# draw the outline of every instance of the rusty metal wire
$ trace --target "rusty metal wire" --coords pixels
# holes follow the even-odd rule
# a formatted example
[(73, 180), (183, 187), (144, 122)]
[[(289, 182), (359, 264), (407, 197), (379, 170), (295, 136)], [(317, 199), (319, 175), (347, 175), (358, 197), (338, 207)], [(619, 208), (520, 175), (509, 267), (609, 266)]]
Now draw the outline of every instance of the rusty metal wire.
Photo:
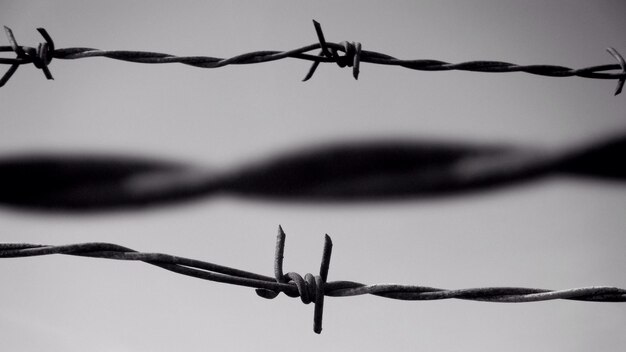
[[(42, 69), (48, 79), (52, 79), (48, 66), (53, 58), (68, 60), (96, 57), (103, 57), (130, 62), (152, 64), (177, 63), (203, 68), (217, 68), (229, 65), (256, 64), (290, 58), (312, 61), (314, 62), (303, 81), (310, 79), (320, 63), (335, 63), (342, 67), (352, 67), (354, 79), (359, 78), (360, 62), (403, 67), (408, 69), (426, 71), (446, 71), (453, 70), (500, 73), (505, 72), (524, 72), (532, 74), (553, 77), (566, 77), (575, 76), (598, 79), (614, 79), (618, 81), (615, 95), (620, 93), (626, 79), (626, 62), (616, 49), (608, 47), (608, 51), (618, 63), (576, 69), (555, 65), (521, 65), (497, 61), (472, 61), (456, 63), (428, 59), (408, 60), (399, 59), (389, 55), (373, 51), (362, 50), (360, 43), (346, 41), (338, 43), (327, 42), (317, 21), (313, 21), (319, 42), (288, 51), (255, 51), (228, 58), (222, 58), (203, 56), (177, 56), (169, 54), (153, 52), (118, 50), (113, 51), (82, 47), (56, 49), (52, 39), (45, 29), (37, 28), (45, 40), (37, 49), (25, 46), (19, 46), (11, 30), (5, 26), (5, 30), (11, 46), (0, 46), (0, 52), (16, 52), (16, 58), (0, 58), (0, 64), (10, 64), (10, 68), (0, 80), (0, 87), (4, 85), (15, 72), (20, 65), (33, 63), (38, 68)], [(318, 49), (322, 50), (316, 56), (307, 52)], [(606, 72), (616, 70), (620, 72)]]
[(270, 200), (312, 202), (344, 202), (416, 199), (453, 195), (486, 190), (554, 175), (567, 175), (622, 182), (626, 180), (626, 167), (622, 161), (626, 150), (626, 134), (585, 145), (559, 150), (549, 150), (503, 145), (478, 145), (431, 141), (370, 141), (322, 146), (281, 155), (227, 170), (204, 169), (199, 167), (147, 158), (143, 159), (106, 155), (23, 154), (0, 157), (0, 205), (45, 211), (65, 211), (78, 212), (112, 210), (173, 203), (224, 194)]
[(606, 286), (597, 286), (559, 290), (512, 287), (489, 287), (449, 290), (425, 286), (390, 284), (378, 284), (370, 285), (349, 281), (327, 281), (332, 245), (330, 237), (326, 234), (321, 266), (319, 275), (306, 274), (304, 278), (299, 274), (291, 272), (283, 275), (283, 259), (285, 236), (282, 227), (279, 227), (274, 260), (274, 277), (262, 275), (207, 262), (160, 253), (142, 253), (116, 244), (95, 242), (55, 246), (35, 244), (11, 243), (0, 243), (0, 258), (28, 257), (59, 254), (119, 260), (140, 261), (180, 274), (211, 281), (256, 288), (256, 293), (262, 298), (273, 299), (282, 292), (291, 297), (299, 297), (305, 305), (314, 302), (314, 331), (319, 334), (322, 329), (323, 302), (325, 296), (342, 297), (369, 294), (392, 299), (417, 301), (426, 300), (459, 299), (476, 301), (513, 303), (534, 302), (560, 299), (595, 302), (626, 302), (626, 289)]

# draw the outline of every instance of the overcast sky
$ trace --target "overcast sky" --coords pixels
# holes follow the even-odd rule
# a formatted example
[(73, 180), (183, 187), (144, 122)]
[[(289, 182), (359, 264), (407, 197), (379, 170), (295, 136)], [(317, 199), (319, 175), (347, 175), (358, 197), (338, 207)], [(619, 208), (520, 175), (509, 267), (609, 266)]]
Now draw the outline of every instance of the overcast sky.
[[(225, 168), (298, 147), (369, 138), (442, 139), (463, 142), (505, 142), (554, 150), (626, 131), (626, 96), (613, 97), (616, 82), (581, 78), (548, 78), (521, 73), (423, 72), (363, 63), (359, 80), (335, 65), (321, 65), (312, 80), (302, 83), (310, 64), (296, 59), (208, 70), (179, 65), (144, 65), (99, 58), (53, 61), (49, 67), (56, 80), (48, 82), (35, 67), (21, 67), (0, 93), (0, 155), (45, 152), (100, 152), (179, 160), (209, 167)], [(533, 183), (488, 192), (443, 199), (366, 204), (304, 205), (221, 197), (175, 206), (133, 212), (84, 216), (39, 214), (0, 208), (0, 241), (57, 244), (94, 241), (113, 242), (138, 250), (175, 254), (271, 275), (276, 229), (281, 223), (287, 234), (285, 271), (317, 272), (325, 233), (335, 242), (328, 280), (411, 284), (449, 288), (511, 286), (561, 289), (597, 285), (626, 287), (625, 229), (626, 189), (623, 184), (553, 176)], [(626, 347), (626, 304), (558, 301), (518, 304), (500, 304), (463, 301), (403, 302), (368, 296), (326, 299), (323, 334), (312, 333), (313, 307), (282, 295), (271, 302), (257, 297), (253, 290), (179, 276), (145, 264), (72, 257), (56, 256), (0, 260), (0, 338), (3, 351), (116, 351), (296, 350), (550, 351), (620, 350)], [(0, 24), (11, 27), (20, 45), (36, 46), (41, 40), (36, 27), (46, 27), (58, 48), (85, 47), (227, 57), (255, 50), (286, 50), (317, 42), (311, 19), (321, 22), (327, 41), (360, 41), (364, 48), (407, 59), (435, 59), (447, 61), (499, 60), (523, 64), (555, 64), (576, 68), (615, 63), (605, 49), (611, 45), (626, 56), (626, 2), (621, 0), (575, 1), (476, 0), (472, 1), (256, 1), (1, 1)]]

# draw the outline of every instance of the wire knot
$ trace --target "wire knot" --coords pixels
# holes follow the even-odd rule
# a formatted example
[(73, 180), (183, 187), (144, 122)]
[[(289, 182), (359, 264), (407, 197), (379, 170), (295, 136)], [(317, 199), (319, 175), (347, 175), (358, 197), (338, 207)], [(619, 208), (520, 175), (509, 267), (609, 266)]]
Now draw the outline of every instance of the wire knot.
[[(325, 236), (325, 240), (319, 276), (308, 273), (303, 278), (299, 273), (291, 272), (283, 275), (283, 257), (285, 240), (286, 236), (281, 226), (279, 226), (275, 253), (274, 270), (276, 281), (279, 283), (294, 285), (297, 291), (282, 291), (287, 295), (291, 297), (300, 297), (302, 302), (306, 304), (313, 302), (315, 306), (314, 311), (314, 332), (321, 333), (322, 329), (323, 306), (325, 293), (324, 290), (326, 284), (332, 249), (332, 241), (328, 235)], [(272, 299), (278, 296), (280, 292), (266, 289), (256, 289), (256, 293), (261, 297), (268, 299)]]
[(319, 297), (324, 297), (324, 283), (319, 275), (315, 276), (309, 273), (305, 274), (304, 279), (300, 274), (293, 272), (288, 272), (285, 276), (287, 283), (292, 283), (296, 285), (298, 292), (297, 296), (290, 293), (286, 293), (288, 296), (295, 297), (299, 296), (304, 304), (308, 304), (312, 302), (316, 302)]
[[(321, 49), (321, 50), (318, 56), (321, 58), (325, 58), (332, 62), (334, 62), (340, 67), (353, 67), (353, 77), (358, 80), (361, 56), (361, 43), (344, 41), (338, 44), (330, 44), (326, 42), (320, 25), (317, 21), (313, 20), (314, 25)], [(322, 60), (313, 63), (303, 81), (309, 80), (313, 75)], [(339, 50), (343, 52), (343, 56), (338, 54)]]
[(4, 29), (11, 46), (6, 46), (0, 47), (0, 51), (12, 51), (16, 53), (16, 58), (12, 59), (0, 59), (0, 63), (11, 64), (9, 69), (0, 79), (0, 87), (4, 86), (20, 65), (33, 63), (35, 67), (42, 70), (46, 78), (50, 80), (54, 78), (48, 68), (48, 66), (52, 60), (55, 49), (53, 40), (44, 28), (37, 28), (37, 31), (41, 34), (45, 41), (44, 43), (40, 43), (37, 48), (23, 46), (19, 46), (11, 29), (5, 26)]

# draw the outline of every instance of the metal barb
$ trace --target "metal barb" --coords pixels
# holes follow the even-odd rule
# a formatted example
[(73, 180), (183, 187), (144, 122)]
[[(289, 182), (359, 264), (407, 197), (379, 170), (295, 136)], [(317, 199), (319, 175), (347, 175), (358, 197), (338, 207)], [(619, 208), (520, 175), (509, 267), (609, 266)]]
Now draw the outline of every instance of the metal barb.
[[(329, 51), (320, 23), (314, 20), (313, 22), (316, 32), (321, 50), (318, 54), (318, 56), (322, 56), (330, 58), (333, 58), (333, 54)], [(321, 61), (315, 60), (311, 66), (307, 74), (302, 81), (304, 82), (309, 80), (313, 75), (317, 69)]]
[[(358, 80), (361, 51), (361, 44), (359, 43), (344, 41), (338, 44), (343, 48), (344, 54), (343, 56), (339, 55), (336, 48), (329, 48), (329, 44), (326, 42), (320, 23), (314, 20), (313, 21), (321, 50), (318, 55), (320, 57), (325, 57), (336, 63), (340, 67), (353, 67), (353, 77)], [(311, 66), (303, 81), (307, 81), (311, 78), (321, 62), (320, 60), (316, 60)]]
[(276, 246), (275, 254), (274, 271), (277, 282), (283, 283), (286, 281), (284, 277), (283, 269), (284, 249), (286, 236), (283, 229), (281, 225), (279, 225)]
[(35, 66), (43, 71), (45, 76), (49, 80), (53, 80), (53, 77), (48, 67), (49, 63), (52, 61), (53, 55), (55, 48), (54, 43), (51, 37), (48, 33), (44, 28), (37, 28), (37, 31), (41, 34), (45, 41), (45, 43), (40, 43), (33, 59)]
[(353, 43), (355, 50), (353, 65), (353, 76), (357, 81), (360, 71), (361, 49), (362, 47), (361, 43), (357, 42)]
[[(277, 283), (284, 283), (296, 286), (298, 294), (294, 295), (286, 292), (288, 296), (295, 297), (299, 296), (304, 304), (308, 304), (314, 301), (314, 332), (321, 333), (322, 329), (323, 310), (325, 291), (324, 289), (326, 284), (332, 250), (332, 240), (326, 234), (319, 275), (314, 276), (308, 272), (303, 278), (299, 273), (292, 272), (283, 275), (283, 266), (284, 248), (286, 236), (281, 226), (279, 225), (276, 243), (274, 266), (275, 279)], [(267, 289), (257, 288), (256, 292), (261, 298), (272, 299), (278, 296), (280, 292)]]
[(329, 51), (328, 46), (323, 33), (320, 23), (314, 20), (313, 21), (314, 27), (316, 31), (321, 48), (321, 55), (323, 55), (327, 57), (332, 57), (332, 53)]
[(622, 70), (622, 77), (618, 79), (618, 81), (616, 89), (614, 95), (616, 96), (620, 94), (622, 90), (626, 80), (626, 61), (623, 57), (615, 48), (611, 47), (607, 48), (608, 53), (611, 55), (617, 60)]
[(4, 27), (5, 33), (13, 50), (16, 54), (18, 58), (22, 59), (26, 59), (26, 55), (22, 48), (18, 45), (17, 41), (12, 31), (9, 27), (5, 26)]
[(27, 47), (19, 46), (12, 31), (8, 26), (3, 26), (8, 39), (12, 51), (16, 53), (16, 58), (3, 60), (4, 63), (10, 63), (11, 67), (7, 71), (0, 79), (0, 87), (4, 86), (16, 71), (20, 65), (33, 63), (37, 69), (41, 69), (47, 79), (52, 81), (53, 77), (48, 67), (54, 55), (55, 46), (51, 37), (44, 28), (37, 28), (37, 31), (41, 34), (45, 41), (44, 43), (39, 43), (38, 48)]
[(16, 60), (12, 63), (10, 67), (0, 79), (0, 87), (4, 86), (12, 76), (17, 70), (21, 64), (21, 62), (26, 56), (22, 49), (17, 43), (12, 31), (8, 26), (4, 26), (5, 33), (9, 41), (10, 45), (12, 49), (16, 54)]
[(322, 324), (325, 290), (332, 251), (332, 241), (329, 235), (325, 234), (325, 239), (319, 276), (315, 276), (315, 285), (317, 289), (314, 310), (314, 333), (320, 334), (322, 330)]

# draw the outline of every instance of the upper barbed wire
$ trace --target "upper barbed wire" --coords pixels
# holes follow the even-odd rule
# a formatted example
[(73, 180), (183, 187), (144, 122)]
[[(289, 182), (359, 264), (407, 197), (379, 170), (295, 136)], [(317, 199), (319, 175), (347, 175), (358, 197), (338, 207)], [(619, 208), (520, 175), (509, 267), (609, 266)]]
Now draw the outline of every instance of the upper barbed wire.
[[(524, 72), (532, 74), (553, 77), (568, 77), (575, 76), (598, 79), (614, 79), (618, 81), (615, 96), (620, 93), (626, 80), (626, 61), (616, 49), (610, 47), (606, 50), (614, 57), (617, 63), (576, 69), (555, 65), (522, 65), (498, 61), (471, 61), (456, 63), (427, 59), (405, 60), (374, 51), (362, 50), (359, 42), (346, 42), (335, 43), (326, 41), (319, 23), (313, 20), (319, 42), (288, 51), (255, 51), (228, 58), (223, 58), (204, 56), (178, 56), (169, 54), (154, 52), (119, 50), (103, 50), (85, 47), (55, 49), (54, 42), (45, 29), (37, 28), (45, 40), (37, 49), (19, 45), (11, 30), (5, 26), (5, 31), (11, 46), (0, 46), (0, 52), (16, 52), (16, 58), (0, 58), (0, 64), (10, 64), (10, 68), (0, 79), (1, 88), (15, 72), (20, 65), (33, 63), (38, 68), (42, 70), (48, 79), (53, 79), (48, 67), (53, 58), (68, 60), (96, 57), (102, 57), (131, 62), (153, 64), (178, 63), (203, 68), (217, 68), (229, 65), (254, 64), (292, 58), (314, 61), (303, 81), (310, 79), (320, 63), (335, 63), (342, 67), (352, 67), (353, 77), (358, 80), (361, 62), (384, 65), (398, 66), (414, 70), (427, 71), (447, 71), (452, 70), (499, 73), (506, 72)], [(318, 49), (322, 49), (316, 56), (307, 52)], [(606, 72), (616, 70), (620, 72)]]

